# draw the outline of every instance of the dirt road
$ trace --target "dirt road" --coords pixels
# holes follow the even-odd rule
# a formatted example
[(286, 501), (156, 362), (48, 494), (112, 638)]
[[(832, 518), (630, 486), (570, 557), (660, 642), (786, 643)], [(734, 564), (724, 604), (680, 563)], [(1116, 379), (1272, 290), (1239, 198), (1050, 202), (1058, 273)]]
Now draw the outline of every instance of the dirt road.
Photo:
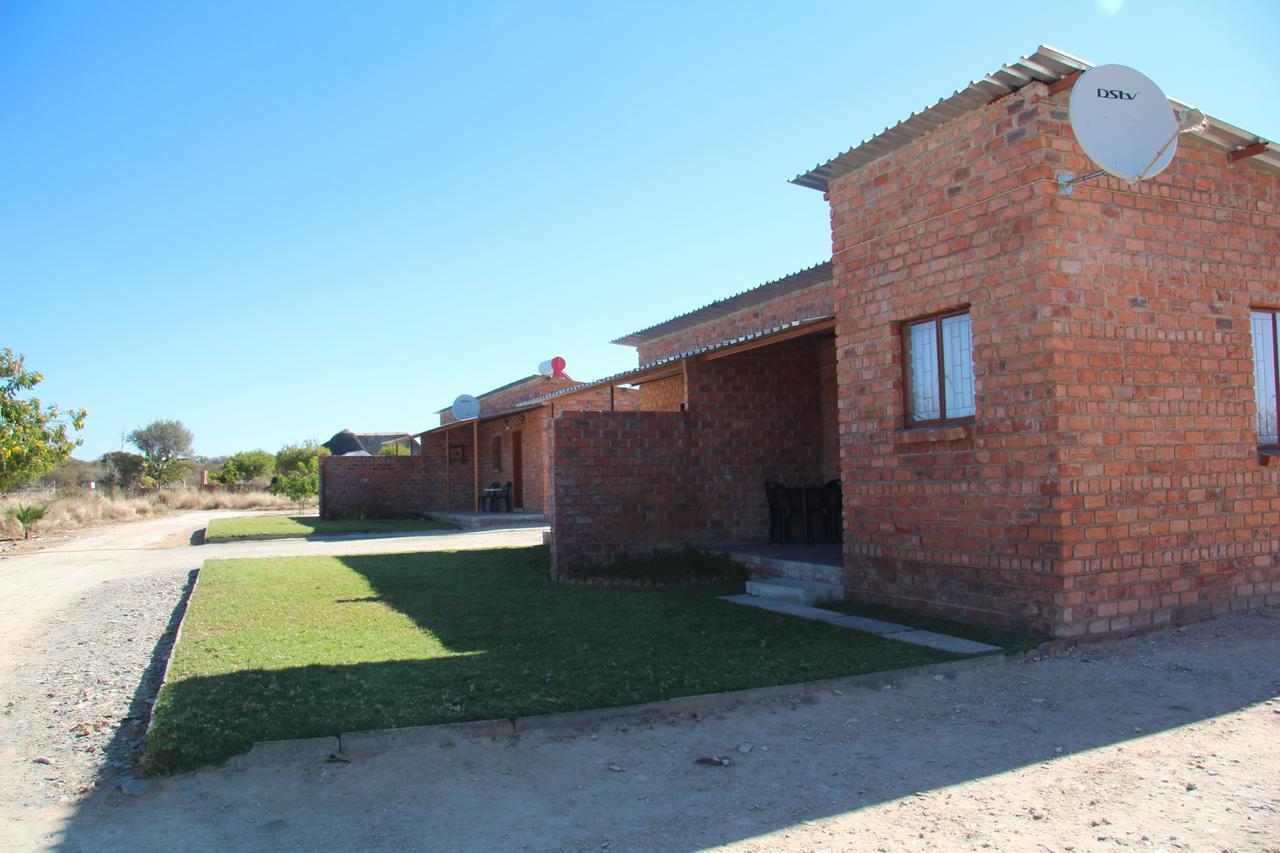
[[(764, 703), (697, 718), (673, 717), (514, 740), (473, 740), (359, 758), (348, 764), (303, 762), (221, 768), (160, 780), (136, 798), (101, 786), (82, 798), (58, 802), (38, 786), (58, 765), (32, 765), (13, 715), (3, 717), (4, 775), (23, 777), (21, 787), (0, 782), (4, 847), (143, 850), (198, 849), (687, 850), (723, 846), (749, 850), (1046, 849), (1280, 850), (1280, 613), (1272, 611), (1085, 649), (1050, 659), (987, 666), (942, 677), (888, 676), (876, 687), (823, 694), (810, 704)], [(191, 569), (204, 556), (386, 548), (486, 545), (485, 534), (452, 534), (398, 542), (270, 543), (170, 548), (182, 527), (143, 529), (122, 528), (115, 547), (157, 546), (125, 558), (104, 557), (97, 576), (71, 551), (36, 562), (0, 561), (0, 631), (16, 626), (24, 636), (0, 690), (31, 689), (43, 655), (60, 655), (52, 620), (72, 620), (99, 587), (121, 591), (113, 606), (122, 611), (164, 601), (169, 610), (151, 616), (150, 628), (159, 638)], [(14, 594), (31, 596), (36, 619), (16, 615)], [(45, 700), (38, 696), (20, 704), (24, 720)], [(728, 756), (729, 767), (696, 763), (709, 756)], [(96, 615), (83, 630), (111, 633)], [(137, 686), (142, 672), (124, 674)]]

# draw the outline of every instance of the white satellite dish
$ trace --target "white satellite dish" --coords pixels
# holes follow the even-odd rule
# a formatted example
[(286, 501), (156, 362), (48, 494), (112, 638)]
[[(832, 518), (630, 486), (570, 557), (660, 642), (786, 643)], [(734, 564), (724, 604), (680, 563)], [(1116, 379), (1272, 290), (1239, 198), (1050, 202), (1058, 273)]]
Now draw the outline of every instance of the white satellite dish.
[(1094, 67), (1080, 76), (1072, 88), (1069, 104), (1069, 118), (1077, 140), (1087, 155), (1106, 173), (1133, 183), (1158, 175), (1170, 164), (1176, 152), (1178, 136), (1182, 129), (1167, 98), (1155, 83), (1139, 71), (1122, 65), (1111, 64)]
[(480, 411), (480, 406), (478, 400), (472, 395), (464, 394), (458, 396), (453, 403), (451, 412), (455, 418), (460, 421), (479, 417)]

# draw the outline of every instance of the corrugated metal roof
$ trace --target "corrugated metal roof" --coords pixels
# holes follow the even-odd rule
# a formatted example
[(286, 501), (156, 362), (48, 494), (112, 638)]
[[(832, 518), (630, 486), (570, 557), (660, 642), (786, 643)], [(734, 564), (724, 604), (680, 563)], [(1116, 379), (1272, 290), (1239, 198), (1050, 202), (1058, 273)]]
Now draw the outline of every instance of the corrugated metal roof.
[(635, 346), (700, 324), (780, 297), (831, 279), (831, 262), (828, 260), (779, 279), (762, 284), (660, 323), (614, 340), (615, 344)]
[(425, 436), (448, 431), (475, 423), (485, 423), (500, 418), (518, 414), (523, 414), (536, 407), (522, 402), (513, 407), (496, 412), (483, 414), (476, 418), (452, 421), (417, 434), (419, 438)]
[(664, 365), (675, 364), (685, 359), (720, 350), (746, 342), (772, 336), (789, 331), (819, 324), (833, 319), (833, 313), (817, 317), (794, 321), (670, 356), (600, 379), (545, 394), (520, 403), (519, 407), (539, 405), (559, 397), (575, 393), (599, 386), (623, 384), (629, 379), (651, 371)]
[[(529, 376), (516, 380), (489, 390), (477, 396), (477, 400), (482, 400), (497, 393), (504, 391), (534, 379), (538, 379), (541, 374), (534, 374)], [(437, 411), (436, 414), (442, 414), (451, 410), (452, 404)]]
[[(1034, 81), (1051, 83), (1064, 78), (1075, 72), (1090, 69), (1095, 64), (1042, 44), (1030, 57), (1024, 57), (977, 81), (889, 128), (832, 159), (795, 178), (791, 182), (800, 186), (826, 191), (830, 180), (858, 169), (881, 157), (905, 146), (944, 123), (1011, 93)], [(1233, 151), (1264, 142), (1268, 149), (1253, 159), (1280, 170), (1280, 145), (1209, 116), (1207, 127), (1193, 134), (1225, 151)], [(1170, 102), (1176, 110), (1188, 109), (1188, 105), (1171, 98)]]

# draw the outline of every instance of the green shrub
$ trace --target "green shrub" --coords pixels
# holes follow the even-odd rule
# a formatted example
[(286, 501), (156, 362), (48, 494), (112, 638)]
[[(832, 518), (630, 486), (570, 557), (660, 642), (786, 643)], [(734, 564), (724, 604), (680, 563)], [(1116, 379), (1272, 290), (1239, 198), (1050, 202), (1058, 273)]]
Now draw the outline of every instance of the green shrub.
[(319, 492), (319, 476), (316, 472), (307, 474), (282, 475), (275, 478), (268, 489), (272, 494), (285, 497), (302, 505), (307, 499), (317, 496)]
[(233, 455), (224, 462), (222, 469), (209, 478), (217, 482), (229, 485), (236, 484), (246, 484), (269, 478), (276, 468), (276, 456), (263, 450), (241, 451)]
[(6, 517), (20, 525), (23, 532), (23, 540), (28, 539), (36, 523), (45, 517), (48, 510), (46, 505), (29, 504), (29, 505), (18, 504), (6, 511)]

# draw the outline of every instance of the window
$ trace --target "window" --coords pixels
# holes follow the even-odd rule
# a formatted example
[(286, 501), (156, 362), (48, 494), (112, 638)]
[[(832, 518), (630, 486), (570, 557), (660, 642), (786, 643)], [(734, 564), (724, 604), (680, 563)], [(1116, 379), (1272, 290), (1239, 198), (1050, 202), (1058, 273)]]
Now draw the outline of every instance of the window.
[(492, 437), (491, 442), (492, 471), (502, 471), (502, 438), (500, 433)]
[(1280, 423), (1280, 412), (1277, 405), (1277, 375), (1280, 371), (1280, 356), (1277, 349), (1277, 310), (1254, 310), (1251, 315), (1251, 324), (1254, 364), (1255, 396), (1257, 407), (1257, 429), (1259, 445), (1266, 446), (1280, 445), (1278, 430)]
[(905, 376), (906, 422), (911, 425), (968, 419), (974, 417), (975, 411), (970, 314), (966, 310), (906, 323), (902, 327)]

